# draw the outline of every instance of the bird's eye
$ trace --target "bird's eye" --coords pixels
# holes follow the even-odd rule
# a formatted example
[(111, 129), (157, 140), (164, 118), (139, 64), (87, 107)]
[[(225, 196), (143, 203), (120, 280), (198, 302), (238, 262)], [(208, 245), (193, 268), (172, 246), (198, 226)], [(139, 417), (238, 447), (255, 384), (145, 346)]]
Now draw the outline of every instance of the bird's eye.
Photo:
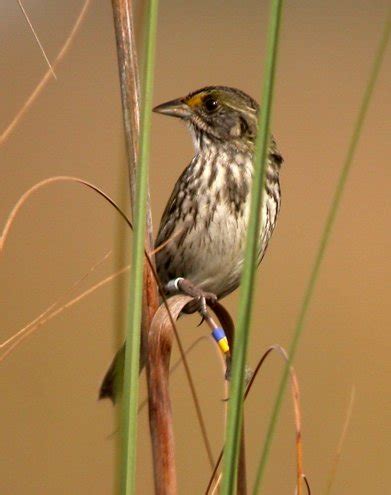
[(215, 98), (211, 96), (207, 96), (204, 100), (203, 103), (206, 110), (210, 113), (211, 113), (216, 110), (218, 106), (218, 102)]

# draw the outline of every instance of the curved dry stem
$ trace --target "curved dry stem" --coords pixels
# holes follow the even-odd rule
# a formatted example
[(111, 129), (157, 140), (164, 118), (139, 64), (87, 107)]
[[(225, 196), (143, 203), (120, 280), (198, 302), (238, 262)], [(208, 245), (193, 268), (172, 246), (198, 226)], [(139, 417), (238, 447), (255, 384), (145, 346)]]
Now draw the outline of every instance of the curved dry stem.
[[(115, 202), (115, 201), (95, 185), (77, 177), (65, 176), (57, 176), (48, 178), (37, 183), (28, 189), (19, 199), (8, 216), (1, 235), (0, 238), (0, 255), (2, 254), (6, 241), (17, 215), (32, 194), (42, 188), (57, 182), (71, 182), (80, 184), (93, 190), (97, 193), (113, 206), (123, 218), (131, 229), (132, 225), (126, 215)], [(11, 345), (1, 357), (0, 362), (4, 360), (19, 344), (45, 322), (63, 311), (68, 305), (69, 303), (46, 317), (42, 319), (42, 315), (36, 319), (36, 324), (31, 327), (26, 328), (24, 332), (21, 329), (19, 339)], [(52, 305), (47, 310), (47, 314), (52, 309), (53, 305)], [(77, 296), (76, 301), (80, 299), (81, 296)], [(85, 294), (89, 294), (88, 290)]]
[[(202, 341), (207, 340), (213, 341), (210, 337), (204, 335), (199, 337), (186, 349), (184, 351), (185, 356), (188, 357), (191, 353)], [(170, 368), (170, 377), (176, 371), (183, 362), (182, 356), (181, 358), (180, 356)], [(147, 397), (141, 401), (139, 405), (138, 412), (139, 413), (144, 409), (148, 402), (148, 398)], [(221, 353), (217, 346), (213, 345), (219, 358), (221, 357)], [(224, 374), (224, 360), (220, 359), (222, 366), (223, 372)]]
[[(12, 226), (18, 213), (31, 195), (38, 190), (51, 184), (58, 182), (71, 182), (83, 185), (93, 190), (106, 200), (121, 216), (132, 230), (132, 224), (126, 215), (113, 199), (92, 183), (76, 177), (66, 176), (58, 176), (46, 179), (34, 185), (23, 194), (10, 212), (0, 237), (0, 256), (2, 252)], [(201, 430), (210, 463), (212, 468), (215, 464), (206, 430), (205, 424), (193, 381), (176, 325), (174, 319), (170, 318), (177, 344), (183, 361), (186, 374)], [(148, 266), (157, 285), (164, 304), (170, 317), (170, 309), (162, 286), (160, 282), (154, 265), (148, 253), (145, 250), (145, 255)], [(6, 351), (5, 355), (2, 356), (2, 360), (18, 345), (19, 341)], [(35, 326), (20, 338), (23, 340), (35, 330)], [(67, 307), (67, 304), (54, 313), (51, 317), (53, 317)], [(75, 298), (78, 300), (85, 295)], [(40, 326), (40, 321), (37, 325)]]
[(340, 460), (342, 449), (345, 439), (349, 424), (351, 420), (355, 398), (355, 386), (353, 386), (351, 392), (348, 406), (347, 408), (345, 420), (342, 429), (338, 444), (337, 449), (335, 456), (334, 461), (331, 468), (328, 482), (325, 494), (328, 495), (330, 494), (335, 478), (337, 468)]
[[(302, 495), (302, 482), (304, 477), (303, 468), (303, 459), (302, 436), (300, 398), (300, 394), (299, 385), (296, 372), (291, 364), (290, 369), (292, 398), (293, 400), (296, 434), (296, 436), (297, 468), (296, 466), (297, 484), (296, 491), (297, 495)], [(278, 345), (273, 346), (283, 357), (289, 364), (289, 357), (285, 349)]]
[[(174, 439), (172, 427), (171, 407), (168, 388), (169, 366), (173, 335), (175, 336), (173, 321), (177, 318), (187, 303), (193, 299), (189, 296), (177, 295), (163, 302), (154, 316), (150, 330), (148, 344), (149, 351), (147, 365), (149, 367), (148, 372), (149, 411), (151, 435), (153, 444), (153, 449), (155, 481), (155, 488), (157, 493), (176, 494), (175, 462), (174, 453)], [(233, 324), (228, 312), (219, 304), (216, 313), (222, 314), (220, 324), (224, 322), (229, 328), (229, 320)], [(203, 426), (204, 422), (199, 421), (201, 426), (205, 444), (209, 445), (207, 433)], [(187, 365), (182, 356), (187, 354), (182, 349), (181, 360)], [(209, 457), (213, 460), (211, 451)], [(200, 406), (197, 401), (196, 408)], [(161, 491), (164, 487), (165, 492)]]
[(172, 319), (176, 320), (184, 307), (192, 298), (188, 296), (174, 296), (168, 300), (166, 304), (161, 304), (154, 316), (148, 335), (147, 375), (149, 404), (149, 418), (152, 446), (154, 469), (155, 491), (162, 495), (173, 495), (177, 493), (177, 487), (174, 448), (174, 437), (171, 405), (169, 393), (169, 366), (173, 337)]
[[(4, 144), (16, 127), (23, 116), (29, 109), (33, 103), (50, 79), (52, 75), (52, 69), (49, 69), (30, 95), (12, 120), (7, 126), (0, 136), (0, 146)], [(58, 65), (65, 55), (71, 44), (86, 14), (91, 1), (92, 0), (85, 0), (82, 8), (73, 26), (71, 31), (57, 56), (52, 64), (52, 68), (54, 68)]]
[(38, 190), (51, 184), (58, 182), (71, 182), (81, 184), (93, 190), (101, 196), (103, 197), (113, 206), (126, 222), (132, 230), (132, 224), (126, 215), (110, 196), (93, 184), (80, 178), (69, 176), (57, 176), (45, 179), (35, 184), (26, 191), (19, 199), (8, 216), (0, 238), (0, 256), (2, 252), (10, 230), (18, 213), (30, 196)]
[(310, 495), (311, 495), (311, 490), (309, 482), (306, 476), (303, 473), (303, 477), (307, 491), (307, 494)]
[(178, 330), (176, 326), (175, 321), (171, 313), (170, 307), (168, 303), (169, 301), (166, 296), (163, 288), (157, 274), (155, 267), (147, 255), (147, 261), (156, 282), (158, 286), (159, 292), (162, 298), (162, 303), (166, 309), (174, 334), (184, 366), (185, 372), (189, 385), (196, 412), (197, 418), (200, 425), (202, 435), (209, 461), (212, 469), (215, 464), (209, 440), (206, 429), (205, 422), (203, 418), (202, 410), (197, 396), (189, 365), (187, 361), (182, 343), (180, 339)]
[[(70, 293), (93, 271), (111, 254), (111, 250), (97, 264), (93, 265), (87, 273), (80, 279), (73, 284), (62, 296), (43, 311), (43, 312), (8, 339), (0, 344), (0, 350), (11, 344), (14, 340), (19, 339), (7, 352), (0, 357), (0, 362), (4, 360), (25, 338), (54, 317), (61, 313), (63, 310), (72, 305), (91, 293), (98, 288), (112, 280), (130, 268), (128, 266), (116, 272), (99, 283), (95, 285), (66, 304), (51, 315), (50, 314), (64, 297)], [(25, 192), (20, 198), (11, 211), (4, 226), (2, 234), (0, 238), (0, 255), (2, 251), (12, 226), (18, 213), (31, 195), (39, 189), (55, 182), (69, 181), (83, 184), (94, 190), (104, 197), (121, 215), (125, 220), (130, 228), (132, 228), (131, 222), (110, 197), (94, 185), (75, 177), (59, 176), (46, 179), (34, 185)], [(177, 233), (169, 239), (163, 244), (151, 252), (152, 255), (161, 249), (175, 237)], [(25, 337), (20, 338), (27, 330), (30, 330)]]
[[(294, 408), (296, 434), (297, 466), (297, 495), (302, 494), (302, 481), (304, 478), (308, 491), (309, 489), (309, 484), (307, 479), (303, 473), (302, 448), (301, 422), (300, 397), (298, 382), (296, 372), (292, 366), (290, 370), (292, 387), (291, 386)], [(269, 347), (260, 359), (246, 388), (244, 396), (244, 400), (246, 400), (261, 369), (266, 359), (273, 351), (277, 351), (285, 360), (289, 359), (285, 349), (278, 345), (274, 345)], [(216, 476), (223, 454), (223, 448), (222, 448), (206, 489), (205, 495), (209, 494), (213, 484), (213, 480)], [(215, 486), (212, 492), (213, 494), (215, 490)]]
[[(201, 341), (206, 340), (213, 340), (206, 336), (200, 336), (191, 344), (188, 347), (184, 352), (186, 357), (188, 357), (192, 351), (196, 348)], [(170, 366), (169, 374), (170, 376), (175, 373), (175, 372), (183, 362), (182, 358), (179, 357), (174, 364)], [(138, 409), (138, 414), (140, 414), (148, 403), (148, 397), (145, 397), (140, 403)], [(107, 438), (111, 438), (114, 434), (118, 432), (118, 430), (113, 431)]]
[[(0, 350), (13, 343), (13, 344), (5, 353), (0, 356), (0, 364), (9, 355), (29, 336), (48, 322), (61, 313), (105, 285), (111, 282), (116, 278), (126, 272), (130, 269), (130, 265), (125, 266), (102, 280), (69, 301), (56, 310), (55, 309), (63, 298), (71, 293), (101, 264), (112, 254), (111, 249), (104, 257), (95, 264), (61, 296), (55, 301), (47, 307), (44, 311), (15, 333), (11, 337), (0, 343)], [(179, 358), (173, 367), (177, 368), (183, 361), (183, 358)], [(200, 341), (207, 338), (203, 336), (196, 340), (194, 344)], [(142, 403), (144, 408), (147, 402), (147, 398)], [(192, 349), (192, 345), (185, 353), (186, 356), (188, 351)], [(221, 356), (220, 351), (216, 348), (217, 353)], [(222, 359), (222, 367), (225, 367)]]

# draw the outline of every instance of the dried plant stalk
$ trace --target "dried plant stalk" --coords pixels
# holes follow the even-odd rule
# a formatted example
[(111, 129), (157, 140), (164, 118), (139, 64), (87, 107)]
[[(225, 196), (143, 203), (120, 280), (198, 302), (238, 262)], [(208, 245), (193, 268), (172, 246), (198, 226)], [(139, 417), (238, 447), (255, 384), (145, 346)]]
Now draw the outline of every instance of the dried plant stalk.
[[(139, 73), (136, 48), (132, 4), (131, 0), (112, 0), (112, 4), (116, 39), (123, 116), (128, 162), (131, 207), (133, 213), (135, 209), (136, 172), (138, 157), (138, 148), (140, 129), (140, 90)], [(144, 270), (144, 295), (142, 334), (142, 346), (141, 361), (145, 360), (146, 352), (147, 332), (159, 303), (158, 290), (149, 266), (145, 263)], [(145, 248), (151, 254), (154, 245), (152, 217), (150, 205), (150, 196), (148, 191)], [(150, 254), (153, 263), (155, 258)]]
[[(163, 303), (156, 313), (149, 332), (147, 370), (149, 374), (148, 386), (149, 402), (149, 412), (155, 481), (155, 493), (159, 495), (175, 495), (177, 491), (177, 485), (175, 464), (173, 424), (168, 382), (169, 378), (169, 367), (172, 344), (174, 335), (170, 316), (165, 305)], [(176, 320), (184, 306), (192, 299), (187, 296), (174, 296), (166, 302), (171, 313), (171, 317)]]
[(9, 123), (0, 135), (0, 146), (2, 146), (6, 141), (15, 129), (24, 115), (29, 109), (49, 81), (53, 76), (52, 69), (54, 70), (64, 57), (72, 43), (76, 34), (84, 19), (92, 0), (85, 0), (78, 16), (64, 44), (52, 64), (52, 68), (48, 69), (45, 74), (36, 86), (21, 108)]
[[(155, 37), (157, 18), (157, 0), (148, 3), (149, 10), (146, 41), (142, 123), (141, 139), (139, 144), (140, 128), (140, 89), (131, 0), (112, 0), (112, 4), (116, 37), (124, 126), (128, 155), (129, 179), (131, 203), (135, 224), (132, 257), (132, 267), (130, 283), (129, 308), (129, 317), (125, 355), (122, 428), (121, 493), (128, 495), (135, 492), (138, 379), (137, 372), (139, 367), (143, 367), (148, 353), (148, 335), (152, 319), (158, 307), (158, 287), (153, 277), (154, 259), (148, 265), (143, 258), (143, 250), (151, 253), (153, 244), (153, 231), (149, 197), (148, 178), (149, 137)], [(149, 382), (149, 370), (146, 376)]]

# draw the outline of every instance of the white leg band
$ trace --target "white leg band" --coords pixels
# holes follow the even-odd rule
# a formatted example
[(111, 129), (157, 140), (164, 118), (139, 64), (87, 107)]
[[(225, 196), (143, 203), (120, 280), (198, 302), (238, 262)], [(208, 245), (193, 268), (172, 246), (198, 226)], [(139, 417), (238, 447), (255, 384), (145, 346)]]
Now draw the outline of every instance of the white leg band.
[(180, 290), (179, 286), (178, 285), (180, 281), (184, 280), (183, 277), (178, 277), (178, 278), (171, 280), (166, 284), (165, 288), (167, 292), (172, 293), (179, 292)]

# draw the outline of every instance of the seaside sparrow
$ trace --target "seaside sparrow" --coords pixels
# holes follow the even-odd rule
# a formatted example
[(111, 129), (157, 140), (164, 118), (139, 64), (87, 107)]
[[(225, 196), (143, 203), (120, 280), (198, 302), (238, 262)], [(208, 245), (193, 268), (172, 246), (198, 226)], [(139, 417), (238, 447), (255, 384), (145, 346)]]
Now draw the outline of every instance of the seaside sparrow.
[[(180, 118), (188, 125), (195, 148), (195, 156), (179, 178), (163, 213), (156, 241), (156, 247), (163, 245), (156, 255), (156, 263), (158, 275), (168, 294), (175, 292), (185, 292), (201, 302), (201, 308), (205, 307), (205, 299), (212, 302), (225, 296), (238, 287), (242, 271), (249, 214), (251, 185), (253, 173), (253, 160), (258, 118), (258, 104), (248, 95), (237, 89), (221, 86), (209, 86), (191, 93), (187, 96), (167, 102), (154, 108), (155, 112)], [(265, 192), (263, 197), (261, 230), (259, 235), (258, 264), (262, 259), (276, 223), (281, 201), (279, 174), (283, 159), (271, 136), (266, 169)], [(103, 381), (100, 391), (100, 398), (110, 397), (114, 403), (124, 359), (124, 346), (116, 356)]]

